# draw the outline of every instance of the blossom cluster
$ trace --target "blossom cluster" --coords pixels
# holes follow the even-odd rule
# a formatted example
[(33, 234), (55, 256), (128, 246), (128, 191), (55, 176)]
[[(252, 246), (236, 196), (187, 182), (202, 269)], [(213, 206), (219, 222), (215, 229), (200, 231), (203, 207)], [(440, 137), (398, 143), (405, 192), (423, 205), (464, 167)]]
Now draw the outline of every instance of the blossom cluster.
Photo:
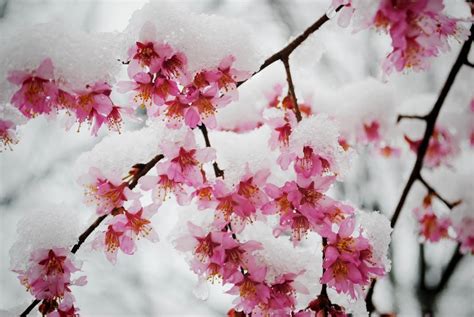
[(75, 300), (70, 288), (72, 285), (81, 286), (85, 285), (87, 282), (86, 276), (82, 276), (76, 279), (72, 280), (72, 274), (80, 270), (81, 264), (74, 259), (73, 255), (67, 249), (61, 248), (55, 248), (51, 249), (40, 249), (36, 250), (32, 253), (27, 265), (27, 270), (17, 270), (19, 280), (36, 299), (42, 301), (39, 309), (42, 315), (50, 317), (69, 316), (78, 316), (78, 310), (74, 305)]
[(443, 0), (418, 0), (414, 1), (402, 0), (385, 0), (373, 1), (370, 5), (359, 0), (333, 0), (331, 7), (332, 11), (341, 6), (342, 11), (338, 21), (341, 26), (347, 26), (353, 16), (357, 16), (357, 22), (360, 28), (372, 27), (388, 32), (392, 41), (392, 49), (383, 64), (383, 70), (385, 74), (389, 74), (394, 70), (400, 72), (411, 68), (416, 71), (426, 69), (429, 65), (429, 59), (437, 56), (442, 52), (446, 52), (450, 49), (449, 40), (453, 38), (460, 42), (468, 38), (469, 32), (462, 24), (462, 20), (451, 17), (443, 13), (444, 7)]
[[(433, 207), (432, 199), (434, 198), (434, 194), (430, 192), (424, 197), (422, 205), (415, 208), (413, 211), (419, 224), (419, 235), (424, 241), (437, 242), (443, 239), (451, 239), (457, 241), (461, 246), (461, 251), (464, 253), (474, 253), (474, 218), (470, 215), (461, 218), (460, 221), (455, 221), (453, 214), (443, 214)], [(463, 201), (458, 201), (453, 204), (452, 208), (456, 211), (458, 205), (463, 205)]]
[(79, 89), (72, 88), (61, 78), (55, 78), (53, 63), (50, 58), (46, 58), (41, 63), (36, 70), (28, 71), (13, 71), (9, 73), (8, 79), (11, 83), (21, 87), (13, 95), (10, 102), (28, 119), (41, 115), (52, 115), (61, 110), (65, 110), (70, 115), (75, 117), (76, 121), (80, 124), (86, 122), (92, 125), (92, 134), (96, 135), (101, 126), (106, 122), (111, 130), (119, 130), (121, 119), (120, 107), (114, 104), (110, 97), (113, 88), (107, 83), (103, 82), (96, 82)]

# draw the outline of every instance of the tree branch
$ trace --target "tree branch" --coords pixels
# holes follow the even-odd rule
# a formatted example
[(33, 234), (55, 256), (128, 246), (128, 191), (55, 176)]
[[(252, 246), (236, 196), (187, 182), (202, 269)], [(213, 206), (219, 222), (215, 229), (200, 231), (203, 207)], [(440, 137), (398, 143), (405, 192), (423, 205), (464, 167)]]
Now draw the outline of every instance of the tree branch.
[[(147, 174), (160, 160), (164, 158), (163, 154), (159, 154), (147, 163), (145, 164), (136, 164), (131, 168), (135, 168), (139, 167), (138, 171), (134, 175), (128, 187), (128, 188), (132, 190), (138, 184), (138, 180), (143, 176)], [(108, 215), (107, 214), (99, 217), (79, 236), (78, 241), (71, 249), (71, 253), (75, 254), (86, 240), (95, 230), (103, 221)], [(34, 307), (40, 303), (40, 300), (36, 299), (20, 314), (21, 317), (25, 317), (31, 312)]]
[(460, 251), (461, 246), (462, 245), (458, 244), (455, 251), (442, 275), (440, 280), (438, 284), (434, 289), (435, 294), (437, 295), (443, 291), (447, 284), (464, 255)]
[[(423, 166), (423, 162), (427, 151), (430, 139), (433, 133), (438, 116), (446, 98), (453, 84), (458, 73), (467, 60), (473, 39), (474, 33), (474, 24), (470, 30), (470, 36), (466, 42), (464, 43), (456, 60), (452, 67), (435, 104), (426, 119), (427, 125), (422, 141), (418, 149), (416, 161), (406, 184), (404, 188), (391, 220), (391, 227), (394, 228), (396, 224), (407, 197), (415, 181), (421, 177), (420, 172)], [(374, 306), (372, 302), (373, 291), (376, 281), (374, 281), (368, 291), (366, 298), (366, 304), (370, 314), (374, 310)]]
[(425, 186), (429, 193), (433, 195), (441, 201), (450, 209), (452, 209), (462, 203), (461, 199), (451, 203), (445, 199), (433, 188), (432, 188), (420, 174), (418, 178), (419, 181)]
[[(279, 60), (283, 61), (289, 58), (290, 54), (300, 45), (312, 34), (318, 30), (323, 24), (330, 20), (328, 16), (324, 14), (301, 34), (286, 46), (265, 60), (258, 70), (245, 80), (237, 83), (237, 87), (238, 87), (263, 70), (275, 62)], [(340, 11), (343, 7), (343, 4), (336, 9), (336, 12)]]

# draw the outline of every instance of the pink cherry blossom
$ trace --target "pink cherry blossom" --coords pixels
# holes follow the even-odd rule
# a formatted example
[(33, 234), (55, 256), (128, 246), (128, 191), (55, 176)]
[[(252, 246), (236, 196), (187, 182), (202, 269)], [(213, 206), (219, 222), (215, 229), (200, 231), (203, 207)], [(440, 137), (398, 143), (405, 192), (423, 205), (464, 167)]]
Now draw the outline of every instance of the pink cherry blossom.
[(363, 124), (365, 135), (365, 139), (367, 143), (372, 143), (376, 144), (381, 141), (380, 128), (380, 123), (376, 120), (374, 120), (369, 123), (365, 123)]
[[(157, 176), (147, 175), (141, 178), (139, 182), (140, 186), (142, 190), (147, 191), (152, 190), (152, 198), (154, 203), (160, 206), (162, 202), (169, 198), (170, 194), (173, 193), (177, 200), (178, 204), (182, 205), (186, 205), (190, 203), (191, 199), (190, 195), (189, 195), (185, 185), (181, 182), (172, 180), (165, 174), (161, 174)], [(163, 171), (159, 171), (159, 173), (163, 173)]]
[(245, 174), (241, 177), (240, 181), (237, 186), (237, 194), (246, 199), (253, 205), (257, 208), (261, 208), (264, 204), (268, 202), (268, 198), (265, 192), (261, 189), (265, 183), (270, 174), (270, 170), (266, 169), (259, 170), (255, 173), (252, 173), (247, 164)]
[(214, 225), (218, 228), (221, 229), (225, 227), (230, 223), (232, 224), (232, 228), (234, 232), (238, 233), (244, 229), (246, 223), (252, 222), (255, 218), (256, 212), (257, 210), (250, 200), (236, 193), (234, 189), (229, 189), (221, 180), (217, 180), (213, 188), (213, 194), (215, 198), (215, 211), (216, 209)]
[(242, 81), (249, 77), (250, 74), (248, 72), (240, 71), (232, 67), (232, 65), (235, 61), (235, 57), (233, 55), (229, 55), (223, 59), (216, 70), (209, 71), (205, 72), (205, 77), (208, 82), (211, 83), (215, 82), (221, 92), (228, 92), (232, 90), (236, 89), (237, 82)]
[[(431, 168), (440, 166), (442, 164), (448, 164), (449, 160), (459, 152), (459, 146), (457, 141), (451, 133), (446, 129), (442, 127), (436, 127), (430, 139), (424, 162), (426, 166)], [(421, 143), (421, 140), (412, 141), (409, 137), (405, 136), (405, 140), (407, 141), (409, 145), (411, 150), (416, 154)]]
[(470, 216), (465, 216), (459, 223), (454, 226), (454, 229), (456, 233), (456, 239), (461, 245), (461, 249), (460, 249), (462, 253), (469, 253), (474, 254), (474, 217)]
[(112, 217), (108, 222), (107, 230), (99, 233), (95, 239), (93, 243), (93, 248), (96, 250), (104, 250), (106, 257), (111, 263), (115, 264), (117, 260), (117, 253), (119, 249), (124, 253), (130, 255), (135, 252), (136, 246), (133, 240), (132, 233), (127, 227), (127, 220), (122, 217)]
[(204, 180), (203, 172), (201, 168), (202, 164), (209, 162), (215, 159), (215, 150), (208, 147), (197, 149), (194, 133), (190, 130), (184, 138), (184, 142), (176, 143), (166, 143), (161, 145), (162, 152), (168, 160), (158, 165), (159, 175), (166, 174), (170, 180), (186, 184), (190, 186), (198, 186), (203, 184)]
[(11, 151), (11, 145), (18, 143), (18, 142), (15, 131), (16, 130), (16, 126), (13, 121), (0, 119), (0, 138), (2, 145), (0, 149), (0, 151), (7, 148), (8, 147)]
[(302, 272), (297, 273), (288, 273), (280, 275), (272, 282), (270, 286), (271, 290), (270, 298), (268, 303), (263, 310), (268, 314), (273, 316), (278, 315), (285, 316), (291, 313), (294, 309), (296, 305), (296, 293), (307, 294), (309, 293), (308, 289), (303, 285), (295, 280)]
[(163, 57), (163, 61), (161, 67), (161, 72), (166, 78), (170, 79), (174, 79), (179, 81), (184, 84), (185, 84), (189, 81), (187, 77), (188, 77), (187, 68), (187, 59), (184, 53), (178, 52), (171, 55), (169, 51), (167, 55)]
[(159, 72), (162, 66), (164, 57), (169, 55), (172, 51), (171, 46), (164, 44), (159, 44), (155, 42), (151, 41), (145, 41), (141, 42), (136, 42), (136, 44), (129, 49), (128, 54), (130, 61), (128, 68), (128, 74), (131, 79), (138, 73), (142, 71), (148, 71), (154, 74)]
[(97, 82), (91, 86), (87, 85), (85, 90), (77, 91), (75, 111), (76, 117), (80, 124), (86, 121), (93, 125), (92, 132), (93, 135), (97, 135), (99, 129), (103, 123), (107, 123), (110, 129), (119, 130), (121, 122), (121, 117), (117, 106), (113, 104), (112, 100), (110, 99), (111, 87), (108, 83), (101, 83)]
[(432, 210), (431, 206), (427, 206), (426, 208), (415, 208), (414, 212), (416, 216), (420, 226), (419, 232), (422, 237), (426, 240), (432, 242), (436, 242), (442, 239), (448, 237), (448, 230), (451, 225), (451, 221), (449, 217), (438, 217)]
[(91, 167), (88, 174), (83, 176), (79, 179), (79, 183), (85, 186), (86, 202), (97, 205), (97, 214), (102, 215), (110, 213), (113, 209), (122, 207), (124, 202), (132, 198), (136, 198), (138, 194), (134, 194), (127, 186), (129, 185), (125, 182), (122, 182), (119, 177), (108, 179), (103, 175), (99, 169)]
[(159, 106), (162, 106), (172, 96), (177, 96), (179, 92), (176, 82), (172, 81), (160, 76), (155, 76), (151, 73), (139, 72), (132, 77), (134, 81), (118, 82), (118, 91), (124, 93), (130, 91), (136, 91), (132, 97), (132, 103), (135, 109), (139, 107), (146, 108), (148, 116), (158, 116)]
[(272, 129), (272, 133), (271, 138), (269, 141), (270, 148), (273, 150), (278, 147), (282, 150), (288, 147), (289, 143), (289, 138), (293, 129), (297, 123), (296, 117), (292, 111), (288, 111), (284, 113), (283, 117), (279, 117), (273, 118), (266, 120), (266, 122)]
[(37, 116), (39, 114), (49, 114), (53, 109), (57, 101), (58, 89), (54, 83), (53, 66), (51, 59), (48, 58), (43, 60), (37, 69), (31, 72), (19, 71), (13, 71), (8, 74), (8, 81), (22, 87), (11, 97), (11, 103), (20, 110), (23, 115), (29, 118)]
[(265, 267), (252, 267), (247, 274), (240, 274), (240, 281), (236, 282), (234, 286), (227, 292), (231, 294), (239, 294), (234, 303), (237, 310), (241, 310), (248, 314), (252, 312), (258, 305), (267, 305), (271, 291), (268, 285), (265, 284), (266, 271), (267, 271)]

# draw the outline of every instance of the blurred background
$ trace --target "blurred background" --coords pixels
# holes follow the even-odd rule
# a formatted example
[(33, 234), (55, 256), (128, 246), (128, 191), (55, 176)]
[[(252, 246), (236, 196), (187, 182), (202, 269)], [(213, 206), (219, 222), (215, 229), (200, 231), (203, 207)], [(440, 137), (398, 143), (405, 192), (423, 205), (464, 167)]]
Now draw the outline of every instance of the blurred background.
[[(198, 278), (189, 270), (184, 256), (176, 251), (166, 237), (176, 221), (175, 206), (167, 204), (154, 219), (154, 225), (162, 239), (157, 245), (142, 241), (137, 254), (132, 257), (120, 257), (117, 265), (111, 266), (102, 254), (85, 249), (79, 252), (89, 281), (88, 286), (75, 288), (74, 293), (83, 316), (223, 316), (231, 306), (232, 297), (224, 294), (219, 286), (211, 286), (211, 295), (207, 301), (199, 301), (192, 293)], [(21, 131), (21, 139), (14, 149), (0, 154), (0, 235), (0, 310), (18, 311), (30, 303), (31, 297), (18, 282), (15, 274), (9, 271), (9, 250), (16, 238), (16, 226), (19, 220), (31, 210), (44, 205), (65, 202), (73, 206), (85, 221), (90, 221), (92, 210), (82, 204), (82, 190), (75, 184), (73, 166), (80, 153), (90, 150), (106, 133), (97, 138), (92, 138), (86, 128), (76, 134), (74, 128), (66, 133), (60, 123), (39, 118), (28, 123)], [(295, 84), (302, 94), (312, 95), (312, 89), (328, 89), (336, 91), (343, 85), (379, 75), (380, 64), (389, 48), (389, 38), (374, 31), (364, 31), (353, 34), (350, 29), (340, 29), (332, 22), (323, 31), (314, 36), (304, 54), (294, 57)], [(264, 56), (270, 56), (327, 11), (330, 0), (212, 0), (180, 1), (196, 12), (240, 18), (252, 26), (253, 34), (259, 41)], [(77, 26), (87, 32), (120, 31), (126, 27), (131, 14), (143, 5), (146, 1), (89, 0), (85, 1), (43, 0), (0, 0), (0, 33), (5, 26), (32, 24), (60, 20)], [(401, 316), (420, 316), (425, 295), (420, 288), (420, 267), (417, 228), (411, 209), (419, 203), (415, 188), (406, 205), (393, 236), (391, 250), (393, 265), (391, 273), (376, 287), (374, 301), (380, 312), (396, 312)], [(364, 152), (353, 165), (348, 182), (337, 188), (339, 198), (351, 201), (360, 208), (380, 210), (390, 216), (394, 209), (414, 159), (414, 155), (403, 161), (386, 160)], [(437, 316), (474, 316), (474, 262), (472, 256), (466, 256), (458, 266), (446, 290), (439, 297), (433, 309)], [(426, 72), (391, 76), (390, 83), (397, 93), (401, 103), (421, 95), (436, 96), (460, 48), (455, 45), (452, 51), (434, 60), (432, 67)], [(435, 285), (456, 247), (453, 241), (443, 241), (433, 245), (427, 245), (425, 251), (428, 264), (427, 285)], [(462, 104), (467, 105), (472, 97), (472, 71), (462, 70), (448, 99), (446, 107)], [(448, 12), (455, 16), (468, 16), (469, 9), (463, 0), (446, 0)], [(283, 69), (279, 64), (268, 70), (269, 74), (276, 74), (284, 84)], [(455, 173), (451, 179), (441, 181), (447, 186), (456, 182)], [(472, 176), (473, 161), (468, 159), (465, 164)], [(466, 188), (469, 193), (474, 194), (474, 188)], [(419, 105), (424, 109), (429, 109), (430, 105)], [(266, 90), (271, 91), (273, 85), (269, 84)]]

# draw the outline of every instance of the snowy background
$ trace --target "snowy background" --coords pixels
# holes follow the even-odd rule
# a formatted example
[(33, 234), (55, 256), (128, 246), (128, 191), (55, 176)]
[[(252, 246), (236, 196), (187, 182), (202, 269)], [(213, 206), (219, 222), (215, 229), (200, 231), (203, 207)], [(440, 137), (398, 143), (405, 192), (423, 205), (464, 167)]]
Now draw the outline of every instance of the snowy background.
[[(359, 111), (353, 111), (354, 121), (367, 112), (379, 111), (379, 116), (393, 121), (397, 112), (424, 113), (431, 107), (458, 52), (459, 45), (453, 45), (453, 51), (435, 60), (428, 72), (393, 76), (384, 88), (366, 78), (379, 76), (381, 62), (388, 51), (390, 43), (388, 37), (370, 30), (354, 34), (348, 29), (341, 29), (332, 21), (326, 25), (292, 55), (295, 86), (300, 99), (310, 102), (314, 108), (332, 111), (348, 100), (358, 100)], [(65, 131), (60, 121), (37, 118), (20, 129), (20, 142), (13, 149), (0, 154), (0, 226), (0, 310), (19, 311), (31, 302), (31, 297), (18, 282), (15, 274), (9, 271), (10, 263), (9, 250), (17, 238), (16, 226), (25, 215), (48, 210), (48, 205), (61, 203), (64, 209), (77, 215), (82, 223), (91, 223), (94, 211), (82, 204), (83, 192), (76, 182), (75, 162), (82, 153), (91, 150), (108, 132), (103, 130), (98, 138), (90, 137), (88, 129)], [(156, 245), (142, 240), (134, 257), (120, 256), (117, 265), (111, 266), (102, 253), (92, 252), (88, 246), (78, 252), (89, 281), (87, 286), (73, 289), (83, 316), (223, 316), (231, 306), (232, 296), (224, 294), (221, 287), (212, 285), (209, 299), (203, 302), (192, 294), (198, 278), (189, 270), (184, 256), (174, 249), (168, 238), (183, 208), (169, 201), (152, 220), (161, 240)], [(244, 37), (258, 44), (263, 57), (269, 56), (302, 31), (326, 11), (329, 1), (317, 0), (227, 0), (179, 1), (194, 12), (238, 18), (251, 25)], [(132, 13), (143, 5), (143, 1), (50, 1), (0, 0), (0, 31), (31, 24), (62, 20), (87, 32), (107, 32), (124, 30)], [(420, 316), (417, 288), (419, 276), (419, 257), (416, 222), (411, 211), (419, 202), (425, 190), (417, 184), (412, 191), (392, 237), (392, 272), (376, 287), (374, 301), (381, 312), (399, 312), (400, 316)], [(350, 201), (361, 209), (378, 210), (391, 216), (414, 160), (414, 154), (404, 153), (405, 160), (385, 159), (366, 151), (360, 151), (344, 182), (333, 191), (338, 198)], [(440, 296), (436, 310), (439, 316), (472, 316), (474, 312), (474, 262), (472, 256), (466, 256), (459, 265), (446, 291)], [(241, 88), (241, 101), (228, 106), (218, 119), (231, 126), (243, 107), (250, 114), (265, 103), (265, 92), (270, 92), (275, 83), (285, 83), (283, 66), (276, 63)], [(433, 185), (451, 201), (473, 195), (472, 181), (474, 156), (471, 150), (453, 163), (453, 167), (441, 169), (435, 173), (423, 172)], [(440, 121), (455, 126), (465, 123), (456, 116), (457, 110), (466, 108), (472, 97), (473, 71), (462, 69), (442, 111)], [(428, 285), (436, 284), (444, 266), (450, 258), (455, 246), (451, 240), (425, 247), (429, 268), (427, 276)], [(463, 0), (448, 0), (448, 13), (465, 18), (470, 12)], [(218, 152), (228, 151), (227, 140), (217, 133), (215, 137)], [(400, 126), (407, 131), (422, 131), (421, 123)], [(382, 89), (388, 89), (392, 97), (389, 101), (379, 97)], [(133, 144), (124, 142), (122, 151), (136, 151)], [(235, 141), (233, 151), (246, 146), (246, 142)], [(126, 128), (132, 130), (141, 128), (138, 123), (127, 123)], [(243, 41), (238, 45), (245, 48), (248, 43)], [(194, 32), (199, 32), (199, 25), (194, 25)], [(264, 138), (256, 133), (255, 140)]]

